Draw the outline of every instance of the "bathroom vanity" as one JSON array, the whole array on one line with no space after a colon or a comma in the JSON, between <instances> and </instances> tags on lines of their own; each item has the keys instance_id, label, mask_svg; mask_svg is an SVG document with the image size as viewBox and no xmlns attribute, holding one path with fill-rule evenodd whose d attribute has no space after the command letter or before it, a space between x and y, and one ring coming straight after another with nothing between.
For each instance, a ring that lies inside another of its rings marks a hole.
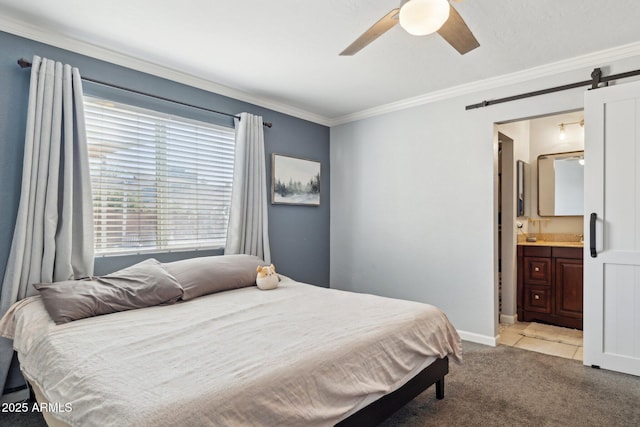
<instances>
[{"instance_id":1,"label":"bathroom vanity","mask_svg":"<svg viewBox=\"0 0 640 427\"><path fill-rule=\"evenodd\" d=\"M517 251L517 306L518 320L527 322L536 321L577 329L583 329L583 244L579 242L539 242L518 242Z\"/></svg>"}]
</instances>

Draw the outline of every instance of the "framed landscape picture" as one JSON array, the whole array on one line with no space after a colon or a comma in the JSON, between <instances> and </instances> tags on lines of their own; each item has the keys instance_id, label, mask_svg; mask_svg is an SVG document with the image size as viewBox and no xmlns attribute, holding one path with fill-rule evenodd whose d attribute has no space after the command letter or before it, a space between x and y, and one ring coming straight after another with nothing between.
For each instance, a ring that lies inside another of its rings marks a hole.
<instances>
[{"instance_id":1,"label":"framed landscape picture","mask_svg":"<svg viewBox=\"0 0 640 427\"><path fill-rule=\"evenodd\" d=\"M321 162L272 153L272 174L271 197L272 204L281 204L300 205L319 206L320 202L320 182Z\"/></svg>"}]
</instances>

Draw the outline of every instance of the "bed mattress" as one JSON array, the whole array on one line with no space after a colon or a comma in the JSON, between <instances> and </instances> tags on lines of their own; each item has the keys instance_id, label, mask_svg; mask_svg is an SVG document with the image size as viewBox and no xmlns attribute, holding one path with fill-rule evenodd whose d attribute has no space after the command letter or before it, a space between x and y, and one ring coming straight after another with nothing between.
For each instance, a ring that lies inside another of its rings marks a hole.
<instances>
[{"instance_id":1,"label":"bed mattress","mask_svg":"<svg viewBox=\"0 0 640 427\"><path fill-rule=\"evenodd\" d=\"M13 339L24 375L40 390L47 401L68 409L50 415L72 426L180 426L201 425L320 426L333 425L369 402L398 388L431 359L448 356L456 362L461 356L461 341L453 326L439 309L431 305L322 288L284 279L276 290L264 291L252 287L223 292L168 306L159 306L111 314L55 325L37 295L16 303L0 323L0 334Z\"/></svg>"}]
</instances>

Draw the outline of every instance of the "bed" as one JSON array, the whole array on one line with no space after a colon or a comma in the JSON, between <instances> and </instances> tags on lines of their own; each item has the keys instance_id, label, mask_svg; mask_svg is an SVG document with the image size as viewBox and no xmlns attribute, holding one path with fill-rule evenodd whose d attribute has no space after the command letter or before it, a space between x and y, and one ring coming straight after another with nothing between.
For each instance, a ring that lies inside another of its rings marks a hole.
<instances>
[{"instance_id":1,"label":"bed","mask_svg":"<svg viewBox=\"0 0 640 427\"><path fill-rule=\"evenodd\" d=\"M50 424L78 426L188 426L197 425L236 426L241 425L292 426L371 425L379 422L427 387L435 383L438 398L442 398L449 359L461 361L461 341L453 326L439 309L431 305L317 287L283 277L276 290L262 291L253 286L219 292L168 305L161 305L92 317L56 325L45 308L41 296L30 297L15 304L0 323L0 334L13 339L23 373L35 390L39 401L50 403L44 414Z\"/></svg>"}]
</instances>

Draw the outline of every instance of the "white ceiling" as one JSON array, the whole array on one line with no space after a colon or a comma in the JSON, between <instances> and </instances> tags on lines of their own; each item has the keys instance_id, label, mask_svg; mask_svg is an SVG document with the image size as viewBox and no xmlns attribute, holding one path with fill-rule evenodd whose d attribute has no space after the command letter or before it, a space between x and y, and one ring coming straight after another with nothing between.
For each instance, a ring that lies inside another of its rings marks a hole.
<instances>
[{"instance_id":1,"label":"white ceiling","mask_svg":"<svg viewBox=\"0 0 640 427\"><path fill-rule=\"evenodd\" d=\"M468 0L453 3L481 44L479 48L462 57L437 35L413 37L397 26L353 57L337 56L341 51L378 19L400 4L398 0L324 0L320 1L286 0L269 1L261 0L139 0L111 1L61 0L0 0L0 29L91 55L104 58L110 54L135 58L134 68L158 65L172 73L211 83L222 93L326 124L336 123L345 117L410 98L559 61L640 41L640 2L636 0L599 1L591 0Z\"/></svg>"}]
</instances>

